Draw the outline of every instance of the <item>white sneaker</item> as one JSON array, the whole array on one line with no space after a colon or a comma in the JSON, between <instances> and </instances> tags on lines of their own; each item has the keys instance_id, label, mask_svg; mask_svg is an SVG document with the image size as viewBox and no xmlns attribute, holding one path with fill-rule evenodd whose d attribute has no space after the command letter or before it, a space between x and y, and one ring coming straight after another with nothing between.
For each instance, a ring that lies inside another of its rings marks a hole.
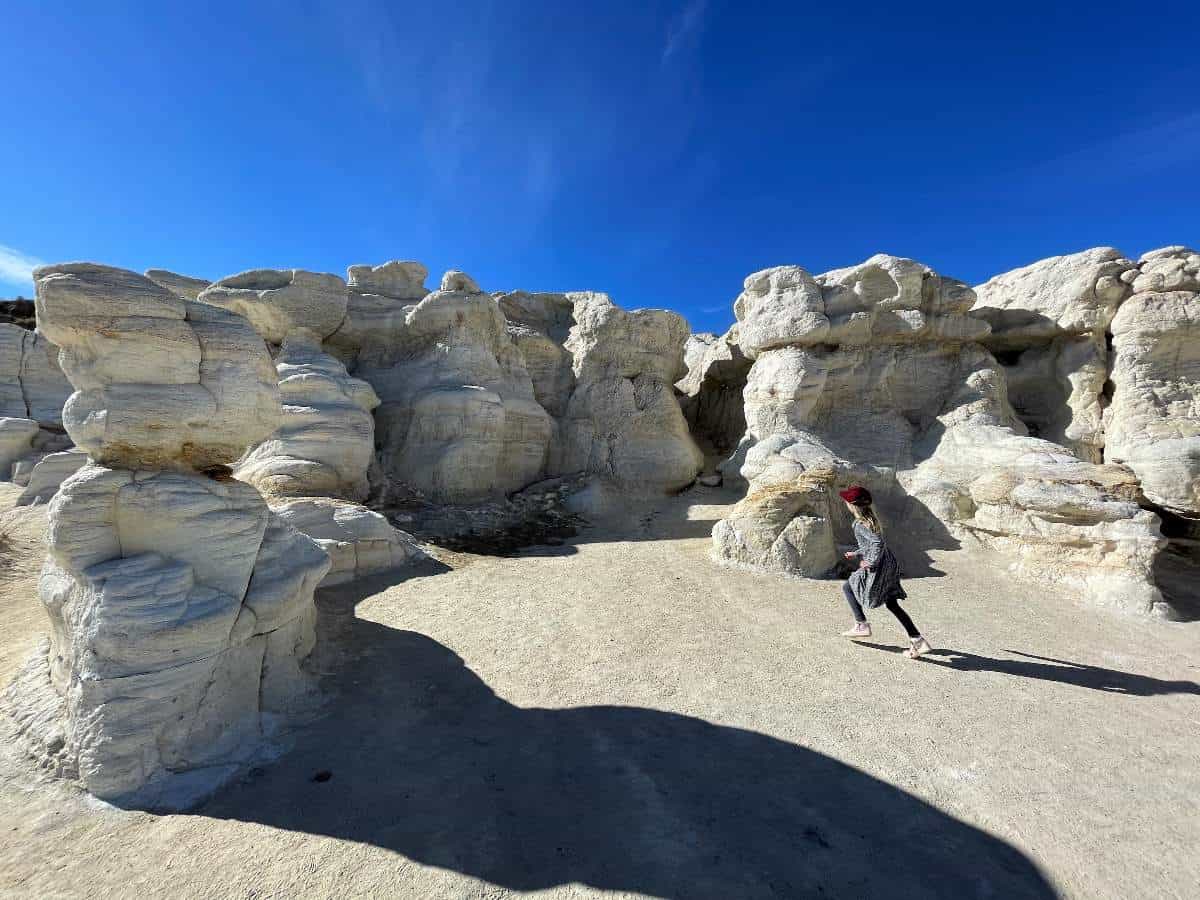
<instances>
[{"instance_id":1,"label":"white sneaker","mask_svg":"<svg viewBox=\"0 0 1200 900\"><path fill-rule=\"evenodd\" d=\"M923 655L930 653L933 649L923 636L911 640L911 646L908 650L904 651L904 655L911 659L915 659Z\"/></svg>"},{"instance_id":2,"label":"white sneaker","mask_svg":"<svg viewBox=\"0 0 1200 900\"><path fill-rule=\"evenodd\" d=\"M870 637L872 633L869 623L864 622L860 623L855 623L854 627L849 630L842 632L842 636L851 638Z\"/></svg>"}]
</instances>

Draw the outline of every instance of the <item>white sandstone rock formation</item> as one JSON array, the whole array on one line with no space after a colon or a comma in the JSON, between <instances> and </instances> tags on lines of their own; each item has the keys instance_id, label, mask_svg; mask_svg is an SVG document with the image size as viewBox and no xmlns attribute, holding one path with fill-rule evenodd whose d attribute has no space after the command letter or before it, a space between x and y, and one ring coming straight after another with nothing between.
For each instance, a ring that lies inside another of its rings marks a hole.
<instances>
[{"instance_id":1,"label":"white sandstone rock formation","mask_svg":"<svg viewBox=\"0 0 1200 900\"><path fill-rule=\"evenodd\" d=\"M258 332L270 345L281 346L286 338L308 332L308 336L319 343L338 329L345 319L347 307L346 283L336 275L309 272L302 270L274 270L262 269L248 271L219 280L199 294L200 301L230 310L246 317Z\"/></svg>"},{"instance_id":2,"label":"white sandstone rock formation","mask_svg":"<svg viewBox=\"0 0 1200 900\"><path fill-rule=\"evenodd\" d=\"M995 278L980 287L975 314L990 321L997 332L986 341L1005 365L1014 406L1033 430L1073 449L1081 458L1129 466L1138 477L1142 492L1138 500L1161 514L1169 549L1155 561L1158 586L1180 603L1200 600L1192 584L1200 577L1200 431L1200 354L1197 350L1197 299L1200 295L1200 253L1176 245L1147 253L1135 264L1108 247L1042 261Z\"/></svg>"},{"instance_id":3,"label":"white sandstone rock formation","mask_svg":"<svg viewBox=\"0 0 1200 900\"><path fill-rule=\"evenodd\" d=\"M391 262L378 267L351 266L347 317L325 341L325 349L346 362L351 374L370 383L382 401L375 414L380 478L412 488L435 502L473 504L516 491L544 476L588 471L627 486L658 491L687 485L700 467L692 460L696 451L668 385L678 374L686 324L674 314L663 312L624 313L600 295L515 292L485 295L471 277L455 270L444 274L438 290L424 295L425 267L413 262ZM576 307L609 311L577 320ZM589 372L586 386L578 378L581 371ZM653 469L666 462L661 478Z\"/></svg>"},{"instance_id":4,"label":"white sandstone rock formation","mask_svg":"<svg viewBox=\"0 0 1200 900\"><path fill-rule=\"evenodd\" d=\"M235 474L269 496L324 496L363 500L368 494L367 472L374 454L374 423L370 412L380 403L369 383L349 376L343 364L304 335L286 340L275 360L284 415L279 429L267 440L253 448L236 466Z\"/></svg>"},{"instance_id":5,"label":"white sandstone rock formation","mask_svg":"<svg viewBox=\"0 0 1200 900\"><path fill-rule=\"evenodd\" d=\"M345 318L337 330L326 339L325 348L351 366L358 362L373 366L385 366L394 363L396 350L402 343L408 313L429 293L424 284L429 271L419 262L393 260L378 266L354 265L347 269L347 305Z\"/></svg>"},{"instance_id":6,"label":"white sandstone rock formation","mask_svg":"<svg viewBox=\"0 0 1200 900\"><path fill-rule=\"evenodd\" d=\"M251 449L235 466L235 475L269 496L280 515L331 553L332 568L324 583L331 584L398 567L417 555L412 539L366 508L332 499L365 501L371 488L367 476L375 457L375 422L372 412L381 402L369 382L350 376L343 359L359 366L370 360L386 359L403 343L404 305L417 290L424 294L425 269L417 263L391 262L378 267L351 266L349 287L336 277L293 270L244 273L215 283L200 299L242 311L271 346L280 345L275 358L283 409L281 425L271 437Z\"/></svg>"},{"instance_id":7,"label":"white sandstone rock formation","mask_svg":"<svg viewBox=\"0 0 1200 900\"><path fill-rule=\"evenodd\" d=\"M1104 413L1106 460L1126 464L1137 474L1146 497L1156 505L1193 519L1200 519L1200 253L1183 247L1170 247L1143 255L1133 287L1135 293L1121 305L1111 323L1113 354L1110 378L1113 386L1111 402Z\"/></svg>"},{"instance_id":8,"label":"white sandstone rock formation","mask_svg":"<svg viewBox=\"0 0 1200 900\"><path fill-rule=\"evenodd\" d=\"M212 283L206 280L180 274L163 269L149 269L143 274L149 279L182 299L195 301L199 299L199 294L209 287Z\"/></svg>"},{"instance_id":9,"label":"white sandstone rock formation","mask_svg":"<svg viewBox=\"0 0 1200 900\"><path fill-rule=\"evenodd\" d=\"M68 450L59 452L46 454L32 467L16 505L21 506L35 505L49 502L63 483L87 463L87 456L82 450Z\"/></svg>"},{"instance_id":10,"label":"white sandstone rock formation","mask_svg":"<svg viewBox=\"0 0 1200 900\"><path fill-rule=\"evenodd\" d=\"M748 437L741 472L751 482L747 498L714 529L714 554L722 561L810 576L825 574L835 565L834 543L850 543L847 520L833 489L852 482L864 483L876 494L893 542L909 572L919 569L923 548L973 541L1007 552L1022 574L1058 583L1095 602L1141 612L1169 613L1151 579L1152 562L1162 543L1155 515L1137 508L1135 480L1126 468L1085 463L1055 444L1028 436L1007 402L1004 373L978 341L988 335L988 323L967 314L976 300L970 288L911 260L878 255L859 265L814 277L794 266L751 274L735 306L743 351L755 358L744 394Z\"/></svg>"},{"instance_id":11,"label":"white sandstone rock formation","mask_svg":"<svg viewBox=\"0 0 1200 900\"><path fill-rule=\"evenodd\" d=\"M70 441L63 432L62 416L63 406L73 390L58 365L58 348L39 332L10 323L0 323L0 421L9 420L7 425L0 425L0 480L10 479L19 484L25 483L31 470L44 455L70 446Z\"/></svg>"},{"instance_id":12,"label":"white sandstone rock formation","mask_svg":"<svg viewBox=\"0 0 1200 900\"><path fill-rule=\"evenodd\" d=\"M40 430L37 422L22 418L0 417L0 480L10 480L14 462L33 452L33 443Z\"/></svg>"},{"instance_id":13,"label":"white sandstone rock formation","mask_svg":"<svg viewBox=\"0 0 1200 900\"><path fill-rule=\"evenodd\" d=\"M574 303L569 295L558 293L514 291L495 294L496 300L506 321L508 333L523 357L532 382L535 398L556 421L564 416L575 385L572 354L564 347L574 324Z\"/></svg>"},{"instance_id":14,"label":"white sandstone rock formation","mask_svg":"<svg viewBox=\"0 0 1200 900\"><path fill-rule=\"evenodd\" d=\"M0 323L0 416L11 418L28 418L29 412L20 380L25 340L30 331L17 325L9 323Z\"/></svg>"},{"instance_id":15,"label":"white sandstone rock formation","mask_svg":"<svg viewBox=\"0 0 1200 900\"><path fill-rule=\"evenodd\" d=\"M1104 436L1103 413L1108 366L1106 332L1121 303L1130 296L1138 270L1134 263L1112 248L1096 248L1079 253L1049 258L995 277L975 289L977 298L972 314L990 323L992 331L982 341L1005 367L1010 401L1032 433L1069 448L1086 461L1099 462L1103 459Z\"/></svg>"},{"instance_id":16,"label":"white sandstone rock formation","mask_svg":"<svg viewBox=\"0 0 1200 900\"><path fill-rule=\"evenodd\" d=\"M619 488L658 493L680 489L693 482L703 467L703 454L692 438L672 385L684 374L683 352L690 328L680 315L666 310L621 310L603 293L576 293L567 295L573 305L574 323L564 346L572 354L575 385L559 424L559 434L548 470L551 475L583 472L599 475Z\"/></svg>"},{"instance_id":17,"label":"white sandstone rock formation","mask_svg":"<svg viewBox=\"0 0 1200 900\"><path fill-rule=\"evenodd\" d=\"M200 294L200 300L244 314L267 343L279 347L275 361L284 413L278 430L268 440L254 447L236 467L236 475L271 496L330 496L362 501L368 493L367 471L374 454L374 422L370 412L380 403L369 384L349 376L343 363L322 349L321 344L343 326L347 316L347 289L339 277L296 270L257 270L222 279Z\"/></svg>"},{"instance_id":18,"label":"white sandstone rock formation","mask_svg":"<svg viewBox=\"0 0 1200 900\"><path fill-rule=\"evenodd\" d=\"M554 423L535 398L532 383L520 352L509 338L498 304L462 272L447 272L439 287L407 312L401 338L386 357L375 353L359 360L354 374L372 384L382 402L376 413L377 442L385 475L413 487L438 503L471 503L503 495L535 481L543 471Z\"/></svg>"},{"instance_id":19,"label":"white sandstone rock formation","mask_svg":"<svg viewBox=\"0 0 1200 900\"><path fill-rule=\"evenodd\" d=\"M427 556L407 533L393 528L383 516L360 505L326 498L309 497L274 502L271 509L284 521L316 541L330 556L331 568L321 583L322 587L343 583L362 577L401 568Z\"/></svg>"},{"instance_id":20,"label":"white sandstone rock formation","mask_svg":"<svg viewBox=\"0 0 1200 900\"><path fill-rule=\"evenodd\" d=\"M79 448L100 464L129 469L198 469L235 460L246 446L270 434L279 420L278 390L270 360L259 339L241 317L209 305L182 300L140 275L90 263L74 263L42 269L36 280L39 321L48 338L60 346L60 364L76 390L64 406L63 423Z\"/></svg>"},{"instance_id":21,"label":"white sandstone rock formation","mask_svg":"<svg viewBox=\"0 0 1200 900\"><path fill-rule=\"evenodd\" d=\"M64 482L49 504L48 557L39 588L52 625L49 647L31 661L9 694L9 705L34 754L47 766L78 780L93 794L113 802L149 808L178 808L196 801L257 755L280 715L291 712L307 689L298 667L315 642L313 591L330 566L326 552L269 511L255 488L228 477L226 468L248 445L269 436L279 422L278 392L266 347L242 316L183 299L137 274L86 262L43 267L35 272L39 323L59 346L64 370L76 388L63 413L67 429L92 459Z\"/></svg>"},{"instance_id":22,"label":"white sandstone rock formation","mask_svg":"<svg viewBox=\"0 0 1200 900\"><path fill-rule=\"evenodd\" d=\"M62 430L62 408L73 390L58 364L58 348L39 331L26 329L10 323L0 323L0 416L33 419L46 429Z\"/></svg>"}]
</instances>

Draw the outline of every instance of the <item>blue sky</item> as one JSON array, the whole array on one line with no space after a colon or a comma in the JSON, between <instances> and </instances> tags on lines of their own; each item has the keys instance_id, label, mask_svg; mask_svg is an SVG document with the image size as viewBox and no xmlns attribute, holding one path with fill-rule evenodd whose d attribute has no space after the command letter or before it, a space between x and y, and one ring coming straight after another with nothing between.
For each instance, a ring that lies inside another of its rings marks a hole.
<instances>
[{"instance_id":1,"label":"blue sky","mask_svg":"<svg viewBox=\"0 0 1200 900\"><path fill-rule=\"evenodd\" d=\"M818 273L883 251L913 257L969 283L1038 258L1108 243L1134 255L1168 243L1200 244L1200 4L941 4L740 3L705 0L629 3L388 3L365 0L330 2L160 4L110 3L3 3L0 54L5 126L0 144L0 294L29 293L28 268L38 261L90 259L139 270L156 265L212 279L251 267L298 267L343 274L347 264L418 258L437 276L449 267L469 271L485 289L605 290L625 307L662 306L682 311L697 330L723 330L746 273L791 262Z\"/></svg>"}]
</instances>

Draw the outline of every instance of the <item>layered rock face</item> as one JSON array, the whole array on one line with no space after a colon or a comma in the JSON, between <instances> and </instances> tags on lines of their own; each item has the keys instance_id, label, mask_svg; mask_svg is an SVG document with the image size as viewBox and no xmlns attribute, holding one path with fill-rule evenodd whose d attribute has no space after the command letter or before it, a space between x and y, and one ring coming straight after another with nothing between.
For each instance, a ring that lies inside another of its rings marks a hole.
<instances>
[{"instance_id":1,"label":"layered rock face","mask_svg":"<svg viewBox=\"0 0 1200 900\"><path fill-rule=\"evenodd\" d=\"M374 423L371 413L380 401L368 383L349 376L343 364L310 340L299 337L286 340L275 361L284 413L282 426L268 440L255 447L237 464L236 475L270 496L329 496L361 501L368 495L367 472L374 455Z\"/></svg>"},{"instance_id":2,"label":"layered rock face","mask_svg":"<svg viewBox=\"0 0 1200 900\"><path fill-rule=\"evenodd\" d=\"M393 260L378 266L354 265L347 269L347 303L345 319L338 328L325 342L325 348L351 366L358 364L371 367L388 366L397 360L396 352L405 332L407 314L429 293L424 284L429 271L419 262Z\"/></svg>"},{"instance_id":3,"label":"layered rock face","mask_svg":"<svg viewBox=\"0 0 1200 900\"><path fill-rule=\"evenodd\" d=\"M23 476L43 455L66 448L70 443L63 433L62 409L72 389L57 363L58 349L41 332L10 323L0 323L0 480L22 480Z\"/></svg>"},{"instance_id":4,"label":"layered rock face","mask_svg":"<svg viewBox=\"0 0 1200 900\"><path fill-rule=\"evenodd\" d=\"M331 567L319 586L324 587L343 583L373 574L393 570L427 557L408 534L393 528L383 516L360 505L328 498L309 497L277 501L271 505L272 511L293 527L312 538L331 558Z\"/></svg>"},{"instance_id":5,"label":"layered rock face","mask_svg":"<svg viewBox=\"0 0 1200 900\"><path fill-rule=\"evenodd\" d=\"M977 300L971 313L991 324L991 332L983 341L1005 367L1011 401L1017 413L1034 434L1069 448L1081 458L1096 463L1103 459L1104 436L1103 415L1108 367L1107 330L1120 304L1129 297L1138 272L1135 264L1113 248L1097 248L1080 253L1050 258L995 277L976 288Z\"/></svg>"},{"instance_id":6,"label":"layered rock face","mask_svg":"<svg viewBox=\"0 0 1200 900\"><path fill-rule=\"evenodd\" d=\"M978 288L979 299L973 313L991 322L995 333L988 339L1006 368L1020 414L1032 427L1071 448L1082 458L1129 466L1139 480L1138 502L1162 514L1170 551L1155 562L1158 585L1183 604L1200 600L1193 585L1200 576L1200 413L1200 353L1197 349L1200 284L1200 253L1177 245L1146 253L1136 264L1109 247L1046 260L994 278Z\"/></svg>"},{"instance_id":7,"label":"layered rock face","mask_svg":"<svg viewBox=\"0 0 1200 900\"><path fill-rule=\"evenodd\" d=\"M230 310L246 317L267 343L279 348L288 337L304 336L319 343L338 329L346 317L347 301L346 285L338 276L295 269L289 270L258 269L244 272L218 280L198 295L202 302Z\"/></svg>"},{"instance_id":8,"label":"layered rock face","mask_svg":"<svg viewBox=\"0 0 1200 900\"><path fill-rule=\"evenodd\" d=\"M307 688L298 667L315 642L313 592L331 564L325 551L270 512L255 488L220 473L250 445L270 435L280 420L278 393L266 348L244 318L222 309L181 299L143 276L86 262L40 268L35 273L39 323L62 350L62 367L76 389L63 410L66 428L90 460L63 483L49 505L48 558L38 587L52 624L48 650L32 660L10 690L9 705L36 756L104 800L141 807L177 808L196 801L256 755L280 715L291 712Z\"/></svg>"},{"instance_id":9,"label":"layered rock face","mask_svg":"<svg viewBox=\"0 0 1200 900\"><path fill-rule=\"evenodd\" d=\"M23 329L11 324L0 324L0 413L32 419L45 429L62 429L62 409L71 392L71 386L61 370L58 360L59 349L40 331Z\"/></svg>"},{"instance_id":10,"label":"layered rock face","mask_svg":"<svg viewBox=\"0 0 1200 900\"><path fill-rule=\"evenodd\" d=\"M1183 247L1171 247L1143 255L1133 287L1134 294L1120 306L1110 325L1113 348L1111 366L1112 398L1104 413L1106 460L1127 464L1137 475L1146 496L1153 504L1181 514L1200 519L1200 253Z\"/></svg>"},{"instance_id":11,"label":"layered rock face","mask_svg":"<svg viewBox=\"0 0 1200 900\"><path fill-rule=\"evenodd\" d=\"M17 502L17 506L34 505L49 502L63 482L87 463L87 455L78 449L47 454L31 467L24 485L24 489Z\"/></svg>"},{"instance_id":12,"label":"layered rock face","mask_svg":"<svg viewBox=\"0 0 1200 900\"><path fill-rule=\"evenodd\" d=\"M143 275L183 300L198 300L199 294L212 285L210 281L176 273L163 269L147 269Z\"/></svg>"},{"instance_id":13,"label":"layered rock face","mask_svg":"<svg viewBox=\"0 0 1200 900\"><path fill-rule=\"evenodd\" d=\"M564 347L571 354L575 384L559 424L559 437L548 469L552 475L583 471L601 476L620 488L656 493L680 489L693 481L703 466L703 454L692 439L672 386L685 372L682 352L690 330L681 316L665 310L621 310L603 293L578 293L566 295L572 301L574 322Z\"/></svg>"},{"instance_id":14,"label":"layered rock face","mask_svg":"<svg viewBox=\"0 0 1200 900\"><path fill-rule=\"evenodd\" d=\"M355 373L369 382L383 401L376 415L381 463L387 476L407 484L439 503L468 503L504 495L537 479L544 468L553 426L549 415L534 397L533 386L523 358L507 334L505 321L496 302L462 272L446 272L439 287L406 312L404 330L388 355L360 359Z\"/></svg>"},{"instance_id":15,"label":"layered rock face","mask_svg":"<svg viewBox=\"0 0 1200 900\"><path fill-rule=\"evenodd\" d=\"M532 382L535 398L556 421L564 416L575 385L572 356L565 345L574 324L574 303L568 295L555 293L514 291L494 295L506 321L508 334L521 353Z\"/></svg>"},{"instance_id":16,"label":"layered rock face","mask_svg":"<svg viewBox=\"0 0 1200 900\"><path fill-rule=\"evenodd\" d=\"M339 277L294 270L256 270L220 280L200 294L201 301L243 314L267 343L280 348L274 361L284 410L279 429L266 441L254 447L236 467L236 475L270 496L328 496L364 500L368 492L367 471L374 453L374 425L371 412L379 402L369 384L349 376L343 363L322 350L321 343L343 325L347 309L346 287Z\"/></svg>"},{"instance_id":17,"label":"layered rock face","mask_svg":"<svg viewBox=\"0 0 1200 900\"><path fill-rule=\"evenodd\" d=\"M783 267L752 274L735 306L742 350L754 360L744 395L748 435L741 472L750 482L749 495L714 530L715 556L725 562L812 576L832 570L836 542L850 543L847 518L833 490L854 481L869 486L892 529L888 534L910 573L922 566L922 549L975 540L1009 553L1022 573L1059 583L1093 600L1140 611L1166 611L1151 578L1152 561L1162 542L1154 515L1137 508L1135 479L1127 469L1089 464L1049 441L1029 437L1008 403L1003 372L979 341L989 335L988 323L968 314L977 298L968 287L913 261L880 255L860 265L814 277L799 267Z\"/></svg>"},{"instance_id":18,"label":"layered rock face","mask_svg":"<svg viewBox=\"0 0 1200 900\"><path fill-rule=\"evenodd\" d=\"M235 466L235 476L257 487L270 499L271 509L330 553L332 564L323 586L395 568L423 555L408 535L391 527L383 517L349 501L365 501L370 491L368 475L375 457L375 421L372 414L380 402L369 382L350 376L343 361L323 346L353 361L389 352L398 337L390 311L396 300L377 291L404 292L424 279L424 269L412 263L389 263L379 267L351 266L351 289L339 277L292 270L248 272L219 281L200 295L202 301L242 311L269 346L281 345L274 355L283 412L279 428L266 440L253 447Z\"/></svg>"},{"instance_id":19,"label":"layered rock face","mask_svg":"<svg viewBox=\"0 0 1200 900\"><path fill-rule=\"evenodd\" d=\"M11 473L14 463L21 458L33 453L33 443L40 430L37 423L31 420L22 418L0 417L0 472Z\"/></svg>"},{"instance_id":20,"label":"layered rock face","mask_svg":"<svg viewBox=\"0 0 1200 900\"><path fill-rule=\"evenodd\" d=\"M382 267L352 266L351 310L346 324L325 343L374 387L382 402L376 413L379 455L384 475L439 503L470 504L506 496L547 475L587 472L627 487L657 492L687 485L699 470L698 455L668 385L679 373L687 325L679 316L663 311L624 312L603 295L511 292L487 296L467 275L447 272L439 289L413 303L426 274L416 263L389 263ZM354 281L364 295L355 320Z\"/></svg>"}]
</instances>

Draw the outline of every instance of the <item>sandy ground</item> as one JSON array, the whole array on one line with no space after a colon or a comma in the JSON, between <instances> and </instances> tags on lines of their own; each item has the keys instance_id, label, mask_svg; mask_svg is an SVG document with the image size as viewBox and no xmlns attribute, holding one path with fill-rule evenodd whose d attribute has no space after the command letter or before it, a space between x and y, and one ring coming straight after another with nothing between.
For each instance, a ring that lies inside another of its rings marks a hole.
<instances>
[{"instance_id":1,"label":"sandy ground","mask_svg":"<svg viewBox=\"0 0 1200 900\"><path fill-rule=\"evenodd\" d=\"M1200 889L1200 625L1134 620L1080 606L960 553L932 554L943 576L911 580L909 610L940 652L918 663L900 657L903 635L884 610L873 618L876 638L857 645L836 636L849 623L835 582L795 581L716 568L708 558L709 530L731 496L698 489L650 508L632 508L619 528L591 528L565 547L534 549L517 559L449 556L450 572L432 569L319 594L322 642L312 662L330 699L323 717L298 730L291 750L189 814L164 816L114 809L33 773L8 736L0 745L0 893L25 897L501 897L535 890L548 897L965 897L1194 898ZM28 514L12 524L0 554L0 678L6 680L45 629L35 592L38 521Z\"/></svg>"}]
</instances>

